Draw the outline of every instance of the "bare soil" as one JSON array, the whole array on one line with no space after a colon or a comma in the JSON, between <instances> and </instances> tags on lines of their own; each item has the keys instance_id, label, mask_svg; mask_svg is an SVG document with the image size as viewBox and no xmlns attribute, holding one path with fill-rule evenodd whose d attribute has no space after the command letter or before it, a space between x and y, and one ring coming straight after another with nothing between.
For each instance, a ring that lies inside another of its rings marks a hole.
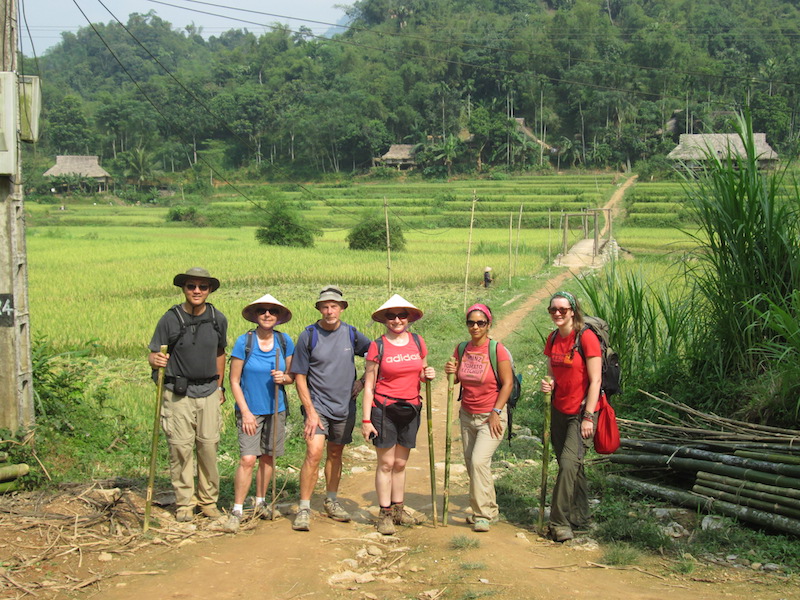
<instances>
[{"instance_id":1,"label":"bare soil","mask_svg":"<svg viewBox=\"0 0 800 600\"><path fill-rule=\"evenodd\" d=\"M521 527L500 521L487 533L474 533L466 522L468 502L466 477L456 463L451 485L449 526L433 526L431 522L409 528L401 528L395 536L382 537L375 532L374 452L365 447L347 450L340 499L355 519L349 523L337 523L321 515L322 497L318 493L311 503L315 513L310 532L291 531L293 506L282 507L287 515L274 521L249 521L236 536L221 532L219 523L198 516L192 524L177 524L169 513L157 507L153 510L159 525L142 535L143 490L125 486L131 482L103 482L106 487L121 486L120 498L107 500L89 485L65 490L54 498L30 493L0 500L0 599L94 597L112 600L155 598L167 600L332 598L336 599L454 599L488 597L503 599L669 599L682 600L746 598L769 600L800 598L796 577L729 568L698 562L690 575L678 575L676 561L651 556L632 566L614 568L602 564L603 548L587 538L560 545L538 536L532 523ZM407 505L430 516L431 506L427 437L422 430L418 439L420 446L412 452L407 477ZM526 314L554 291L573 273L566 271L553 278L493 328L493 337L501 339L511 334ZM434 387L434 429L440 514L447 383L441 376ZM460 444L454 439L453 459L460 464Z\"/></svg>"}]
</instances>

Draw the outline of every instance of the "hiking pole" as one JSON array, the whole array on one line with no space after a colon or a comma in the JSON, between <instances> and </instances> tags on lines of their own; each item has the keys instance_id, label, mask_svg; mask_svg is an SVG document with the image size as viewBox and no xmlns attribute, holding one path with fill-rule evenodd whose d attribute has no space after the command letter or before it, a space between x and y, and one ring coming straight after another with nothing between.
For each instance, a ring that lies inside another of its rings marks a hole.
<instances>
[{"instance_id":1,"label":"hiking pole","mask_svg":"<svg viewBox=\"0 0 800 600\"><path fill-rule=\"evenodd\" d=\"M276 490L277 468L277 461L276 452L277 440L278 418L280 390L281 385L275 382L274 389L274 407L272 419L272 456L273 460L272 479L272 491L271 520L275 520L276 505L277 495ZM274 340L273 344L275 348L275 368L278 369L279 365L279 352L276 344L277 340ZM273 337L276 335L273 331Z\"/></svg>"},{"instance_id":2,"label":"hiking pole","mask_svg":"<svg viewBox=\"0 0 800 600\"><path fill-rule=\"evenodd\" d=\"M432 516L433 526L436 527L438 519L437 512L436 484L435 473L434 445L433 440L432 402L431 395L431 381L425 380L426 397L427 419L429 454L430 476L431 486L432 510Z\"/></svg>"},{"instance_id":3,"label":"hiking pole","mask_svg":"<svg viewBox=\"0 0 800 600\"><path fill-rule=\"evenodd\" d=\"M544 517L546 500L549 458L550 452L550 434L551 412L551 398L552 392L544 393L544 421L542 437L541 483L539 503L538 528L540 535L544 535ZM545 379L548 383L552 383L552 378L546 375Z\"/></svg>"},{"instance_id":4,"label":"hiking pole","mask_svg":"<svg viewBox=\"0 0 800 600\"><path fill-rule=\"evenodd\" d=\"M442 526L447 526L448 517L449 501L450 468L451 458L451 447L452 439L451 430L452 408L452 403L455 381L455 374L451 373L447 375L448 383L447 397L446 418L445 451L444 476Z\"/></svg>"},{"instance_id":5,"label":"hiking pole","mask_svg":"<svg viewBox=\"0 0 800 600\"><path fill-rule=\"evenodd\" d=\"M149 527L149 518L151 513L157 452L159 436L159 431L165 370L165 367L159 367L157 377L156 399L155 408L153 433L152 437L148 479L146 494L146 499L143 526L143 532L147 532ZM168 349L168 345L161 345L160 350L161 354L166 354Z\"/></svg>"}]
</instances>

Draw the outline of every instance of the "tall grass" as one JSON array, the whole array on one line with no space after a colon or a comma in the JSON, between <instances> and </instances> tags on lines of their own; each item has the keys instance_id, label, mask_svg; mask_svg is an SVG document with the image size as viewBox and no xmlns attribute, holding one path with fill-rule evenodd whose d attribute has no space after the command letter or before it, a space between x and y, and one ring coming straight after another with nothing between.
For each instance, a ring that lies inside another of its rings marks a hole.
<instances>
[{"instance_id":1,"label":"tall grass","mask_svg":"<svg viewBox=\"0 0 800 600\"><path fill-rule=\"evenodd\" d=\"M767 323L756 315L768 309L770 301L787 308L787 299L800 285L800 191L795 183L790 186L785 185L786 166L775 173L766 173L759 169L759 161L750 118L747 113L737 120L737 132L744 146L745 155L721 158L709 150L705 168L697 182L687 180L688 207L702 233L694 236L699 248L696 265L687 273L697 286L702 301L697 304L707 322L708 334L697 355L705 357L698 365L703 373L714 372L719 379L732 374L753 377L763 371L763 356L756 350L765 339L771 337Z\"/></svg>"}]
</instances>

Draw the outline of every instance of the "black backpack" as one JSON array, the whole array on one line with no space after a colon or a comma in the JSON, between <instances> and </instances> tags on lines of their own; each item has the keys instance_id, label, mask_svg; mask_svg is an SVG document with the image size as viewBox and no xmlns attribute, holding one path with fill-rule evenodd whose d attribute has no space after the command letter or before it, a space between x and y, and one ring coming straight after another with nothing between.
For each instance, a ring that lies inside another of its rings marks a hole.
<instances>
[{"instance_id":1,"label":"black backpack","mask_svg":"<svg viewBox=\"0 0 800 600\"><path fill-rule=\"evenodd\" d=\"M581 344L581 335L588 329L595 333L600 342L601 348L602 372L601 391L606 393L607 398L621 391L621 372L618 353L609 345L610 337L609 324L602 318L591 316L584 316L584 327L578 332L573 350L577 350L585 361L586 357ZM558 331L553 331L549 337L548 344L552 345L553 337Z\"/></svg>"}]
</instances>

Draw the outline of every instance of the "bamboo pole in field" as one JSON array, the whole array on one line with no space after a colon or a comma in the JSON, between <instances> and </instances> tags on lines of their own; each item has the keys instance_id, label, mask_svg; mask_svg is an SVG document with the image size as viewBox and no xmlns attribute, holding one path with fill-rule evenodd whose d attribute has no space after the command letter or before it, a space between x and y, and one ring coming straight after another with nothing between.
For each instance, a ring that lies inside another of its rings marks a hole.
<instances>
[{"instance_id":1,"label":"bamboo pole in field","mask_svg":"<svg viewBox=\"0 0 800 600\"><path fill-rule=\"evenodd\" d=\"M16 479L28 474L30 470L29 466L23 462L19 464L14 464L0 467L0 482L3 482Z\"/></svg>"},{"instance_id":2,"label":"bamboo pole in field","mask_svg":"<svg viewBox=\"0 0 800 600\"><path fill-rule=\"evenodd\" d=\"M276 454L277 440L277 433L279 417L280 384L275 383L274 388L274 402L272 420L272 457L273 461L271 489L272 494L271 511L271 520L275 520L277 496L276 486L277 476L277 458ZM274 336L283 334L278 333L276 334L273 329L273 344L275 351L275 369L279 371L279 366L280 354L279 349L280 345Z\"/></svg>"},{"instance_id":3,"label":"bamboo pole in field","mask_svg":"<svg viewBox=\"0 0 800 600\"><path fill-rule=\"evenodd\" d=\"M143 531L147 532L149 525L149 521L152 505L154 482L160 425L160 421L165 369L164 367L159 367L157 377L156 398L154 414L154 420L148 478L146 493L145 511L143 523ZM166 354L168 349L168 345L161 345L160 350L161 354Z\"/></svg>"},{"instance_id":4,"label":"bamboo pole in field","mask_svg":"<svg viewBox=\"0 0 800 600\"><path fill-rule=\"evenodd\" d=\"M800 510L791 508L774 503L745 497L731 493L697 484L692 487L693 492L742 506L753 508L777 515L781 515L796 519L800 519Z\"/></svg>"},{"instance_id":5,"label":"bamboo pole in field","mask_svg":"<svg viewBox=\"0 0 800 600\"><path fill-rule=\"evenodd\" d=\"M470 263L471 253L472 235L474 223L474 213L477 199L476 190L473 190L473 198L471 210L470 224L467 253L465 278L464 295L464 303L463 310L466 311L467 305L467 298L469 281Z\"/></svg>"},{"instance_id":6,"label":"bamboo pole in field","mask_svg":"<svg viewBox=\"0 0 800 600\"><path fill-rule=\"evenodd\" d=\"M552 223L552 219L551 210L552 209L548 208L548 266L552 264L552 248L551 241Z\"/></svg>"},{"instance_id":7,"label":"bamboo pole in field","mask_svg":"<svg viewBox=\"0 0 800 600\"><path fill-rule=\"evenodd\" d=\"M767 493L795 500L800 500L800 489L775 486L756 482L752 482L717 474L701 471L697 472L697 479L703 481L707 481L735 486L739 489L745 489Z\"/></svg>"},{"instance_id":8,"label":"bamboo pole in field","mask_svg":"<svg viewBox=\"0 0 800 600\"><path fill-rule=\"evenodd\" d=\"M0 493L4 493L12 491L16 491L19 487L19 481L16 479L0 483Z\"/></svg>"},{"instance_id":9,"label":"bamboo pole in field","mask_svg":"<svg viewBox=\"0 0 800 600\"><path fill-rule=\"evenodd\" d=\"M760 460L764 460L772 462L800 465L800 456L795 456L783 454L769 453L764 453L737 449L733 452L735 456Z\"/></svg>"},{"instance_id":10,"label":"bamboo pole in field","mask_svg":"<svg viewBox=\"0 0 800 600\"><path fill-rule=\"evenodd\" d=\"M785 506L800 511L800 500L780 495L750 489L734 483L736 480L728 480L732 483L723 483L711 480L702 479L698 476L695 485L709 488L728 493L738 497L749 498L772 504Z\"/></svg>"},{"instance_id":11,"label":"bamboo pole in field","mask_svg":"<svg viewBox=\"0 0 800 600\"><path fill-rule=\"evenodd\" d=\"M437 511L436 482L435 475L435 465L434 448L433 431L432 408L431 383L430 380L425 380L426 402L426 411L428 435L429 457L431 491L432 509L432 523L435 528L438 520Z\"/></svg>"},{"instance_id":12,"label":"bamboo pole in field","mask_svg":"<svg viewBox=\"0 0 800 600\"><path fill-rule=\"evenodd\" d=\"M523 204L521 202L520 207L517 230L516 247L515 256L514 271L514 275L517 275L518 260L519 252L520 237L521 229L521 224L523 208Z\"/></svg>"},{"instance_id":13,"label":"bamboo pole in field","mask_svg":"<svg viewBox=\"0 0 800 600\"><path fill-rule=\"evenodd\" d=\"M509 220L509 235L508 258L508 279L509 289L511 288L512 282L512 248L513 226L513 213Z\"/></svg>"},{"instance_id":14,"label":"bamboo pole in field","mask_svg":"<svg viewBox=\"0 0 800 600\"><path fill-rule=\"evenodd\" d=\"M387 254L388 289L388 295L392 296L392 277L391 254L391 245L388 212L388 201L386 196L384 196L384 203L385 225L386 232Z\"/></svg>"},{"instance_id":15,"label":"bamboo pole in field","mask_svg":"<svg viewBox=\"0 0 800 600\"><path fill-rule=\"evenodd\" d=\"M551 410L551 393L544 393L544 421L542 437L541 481L539 503L538 528L540 535L545 535L544 517L546 501L548 472L550 452L550 432ZM549 382L553 381L550 376L544 378Z\"/></svg>"},{"instance_id":16,"label":"bamboo pole in field","mask_svg":"<svg viewBox=\"0 0 800 600\"><path fill-rule=\"evenodd\" d=\"M445 449L444 478L443 491L443 502L442 523L443 527L448 525L449 496L450 472L451 453L452 439L452 429L451 425L452 415L452 405L453 399L455 374L451 373L447 375L448 382L446 416Z\"/></svg>"}]
</instances>

